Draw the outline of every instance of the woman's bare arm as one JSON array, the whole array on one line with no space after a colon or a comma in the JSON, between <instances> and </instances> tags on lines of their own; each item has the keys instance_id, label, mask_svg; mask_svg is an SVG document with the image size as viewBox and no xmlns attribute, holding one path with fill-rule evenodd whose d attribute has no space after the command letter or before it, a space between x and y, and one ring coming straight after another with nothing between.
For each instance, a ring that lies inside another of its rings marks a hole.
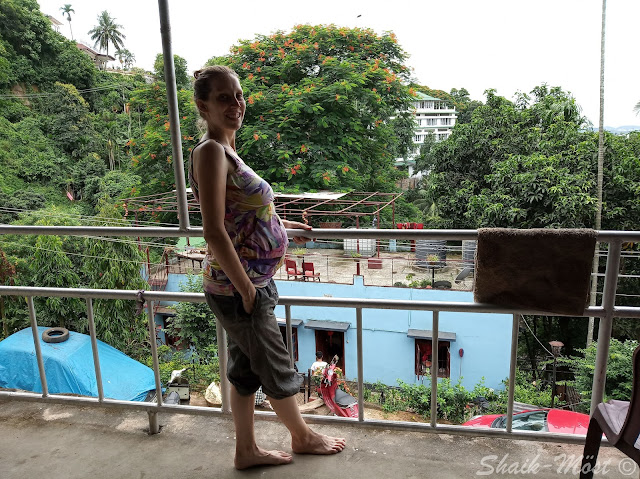
<instances>
[{"instance_id":1,"label":"woman's bare arm","mask_svg":"<svg viewBox=\"0 0 640 479\"><path fill-rule=\"evenodd\" d=\"M312 226L302 223L293 221L285 220L281 220L286 229L295 229L312 230ZM313 241L312 239L302 236L295 236L291 239L297 244L303 244L309 241Z\"/></svg>"},{"instance_id":2,"label":"woman's bare arm","mask_svg":"<svg viewBox=\"0 0 640 479\"><path fill-rule=\"evenodd\" d=\"M193 159L194 163L194 175L199 188L199 195L203 225L204 237L216 260L242 297L245 310L249 313L253 306L256 292L255 288L245 271L224 225L227 175L230 167L223 146L211 140L204 143L194 151Z\"/></svg>"}]
</instances>

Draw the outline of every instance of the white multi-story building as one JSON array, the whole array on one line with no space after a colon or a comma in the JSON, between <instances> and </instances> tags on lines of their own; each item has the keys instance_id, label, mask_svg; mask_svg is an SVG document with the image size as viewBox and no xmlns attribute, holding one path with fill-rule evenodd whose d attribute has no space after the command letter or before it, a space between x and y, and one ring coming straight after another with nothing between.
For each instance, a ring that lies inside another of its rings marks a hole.
<instances>
[{"instance_id":1,"label":"white multi-story building","mask_svg":"<svg viewBox=\"0 0 640 479\"><path fill-rule=\"evenodd\" d=\"M449 137L456 122L457 117L457 113L455 109L451 104L444 100L432 97L421 92L417 92L413 101L412 111L415 117L414 138L414 149L409 153L407 158L396 159L396 167L408 167L410 177L413 176L415 164L415 158L419 152L421 146L424 142L427 135L433 135L436 142L444 140ZM421 172L417 172L418 177Z\"/></svg>"}]
</instances>

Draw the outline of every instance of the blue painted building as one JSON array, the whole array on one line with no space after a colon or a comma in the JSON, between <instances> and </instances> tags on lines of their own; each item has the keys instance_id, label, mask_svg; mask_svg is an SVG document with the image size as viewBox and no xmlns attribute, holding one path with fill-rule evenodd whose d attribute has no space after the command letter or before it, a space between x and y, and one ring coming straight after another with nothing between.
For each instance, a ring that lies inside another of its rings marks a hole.
<instances>
[{"instance_id":1,"label":"blue painted building","mask_svg":"<svg viewBox=\"0 0 640 479\"><path fill-rule=\"evenodd\" d=\"M486 386L498 389L504 387L502 381L508 377L512 324L512 315L485 313L440 312L438 377L449 377L454 384L460 377L465 388L472 389L483 377ZM408 383L428 382L430 375L432 313L428 311L385 310L363 309L363 341L364 381L370 383L380 381L388 385L395 385L398 379ZM302 372L307 370L315 359L315 351L322 350L327 361L336 353L341 357L339 366L343 368L346 377L354 380L357 376L357 341L355 308L347 308L291 306L294 335L294 351L297 367ZM277 281L279 293L284 296L440 301L473 302L473 293L460 291L364 286L362 276L354 276L354 285L292 281ZM166 291L180 291L179 284L184 275L169 274ZM285 318L285 306L277 306L276 311L277 318ZM163 324L163 317L159 315L155 318L159 326ZM284 319L279 319L284 336L285 324Z\"/></svg>"}]
</instances>

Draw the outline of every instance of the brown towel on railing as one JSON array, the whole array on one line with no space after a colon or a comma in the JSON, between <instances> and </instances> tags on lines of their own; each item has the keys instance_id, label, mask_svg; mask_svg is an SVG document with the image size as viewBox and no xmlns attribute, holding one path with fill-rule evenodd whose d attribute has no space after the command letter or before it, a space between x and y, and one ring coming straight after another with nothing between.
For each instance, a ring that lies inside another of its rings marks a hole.
<instances>
[{"instance_id":1,"label":"brown towel on railing","mask_svg":"<svg viewBox=\"0 0 640 479\"><path fill-rule=\"evenodd\" d=\"M533 310L572 315L582 315L587 304L596 239L596 231L588 229L532 229L526 230L495 228L479 229L476 256L474 300L481 303L490 303L515 309Z\"/></svg>"}]
</instances>

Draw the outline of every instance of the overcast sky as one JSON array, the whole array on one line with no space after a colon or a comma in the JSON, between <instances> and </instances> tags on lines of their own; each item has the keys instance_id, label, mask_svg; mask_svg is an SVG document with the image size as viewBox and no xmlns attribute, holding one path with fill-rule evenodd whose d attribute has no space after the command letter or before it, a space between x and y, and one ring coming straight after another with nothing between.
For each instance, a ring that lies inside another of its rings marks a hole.
<instances>
[{"instance_id":1,"label":"overcast sky","mask_svg":"<svg viewBox=\"0 0 640 479\"><path fill-rule=\"evenodd\" d=\"M173 52L187 59L190 72L199 68L212 56L227 54L238 39L251 39L257 34L268 34L277 30L289 31L296 24L335 24L339 26L371 28L377 32L392 31L397 35L399 43L409 55L407 65L414 69L414 76L420 84L449 92L453 88L467 88L473 99L484 100L483 92L490 87L510 100L517 91L529 92L534 87L544 82L571 92L594 126L598 126L601 17L602 0L416 0L412 1L398 0L383 2L352 0L324 0L315 2L248 0L242 1L184 0L170 2ZM640 101L640 64L638 60L640 0L610 0L607 4L605 86L605 126L640 125L640 117L633 112L634 105ZM151 71L156 54L162 52L157 2L146 0L112 0L101 4L92 0L40 0L41 10L65 22L59 30L69 38L69 27L59 10L63 3L70 2L76 13L71 17L75 39L91 43L87 32L97 24L97 16L105 7L126 34L125 46L136 56L136 65Z\"/></svg>"}]
</instances>

